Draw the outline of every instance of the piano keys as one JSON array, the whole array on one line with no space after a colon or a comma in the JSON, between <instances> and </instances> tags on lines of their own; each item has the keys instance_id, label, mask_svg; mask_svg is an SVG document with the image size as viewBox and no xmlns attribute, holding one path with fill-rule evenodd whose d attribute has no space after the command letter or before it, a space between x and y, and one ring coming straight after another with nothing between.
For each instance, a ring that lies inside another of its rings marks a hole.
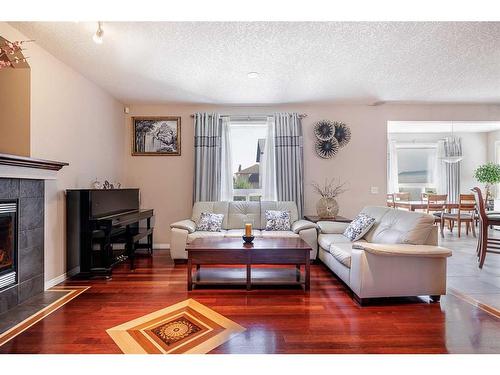
<instances>
[{"instance_id":1,"label":"piano keys","mask_svg":"<svg viewBox=\"0 0 500 375\"><path fill-rule=\"evenodd\" d=\"M78 274L82 277L104 276L110 278L113 266L128 259L133 270L134 266L134 256L137 249L146 248L151 255L153 250L153 228L151 223L154 213L152 209L140 209L139 200L139 189L113 189L107 190L85 189L71 189L66 191L67 231L67 273L71 275ZM146 244L140 242L142 238L147 240Z\"/></svg>"}]
</instances>

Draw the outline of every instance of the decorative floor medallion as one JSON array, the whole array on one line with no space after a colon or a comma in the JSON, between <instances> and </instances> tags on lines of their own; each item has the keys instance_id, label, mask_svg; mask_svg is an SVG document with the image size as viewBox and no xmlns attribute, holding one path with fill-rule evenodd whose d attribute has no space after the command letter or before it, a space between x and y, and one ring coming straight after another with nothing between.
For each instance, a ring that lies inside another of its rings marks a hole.
<instances>
[{"instance_id":1,"label":"decorative floor medallion","mask_svg":"<svg viewBox=\"0 0 500 375\"><path fill-rule=\"evenodd\" d=\"M206 353L230 339L234 335L246 329L192 299L184 301L112 328L106 331L125 354L181 354L185 353L196 354Z\"/></svg>"}]
</instances>

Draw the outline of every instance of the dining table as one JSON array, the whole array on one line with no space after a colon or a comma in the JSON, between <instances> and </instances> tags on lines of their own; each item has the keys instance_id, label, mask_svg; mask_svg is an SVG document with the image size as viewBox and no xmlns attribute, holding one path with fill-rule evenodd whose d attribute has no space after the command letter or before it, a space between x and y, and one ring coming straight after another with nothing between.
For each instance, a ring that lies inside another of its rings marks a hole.
<instances>
[{"instance_id":1,"label":"dining table","mask_svg":"<svg viewBox=\"0 0 500 375\"><path fill-rule=\"evenodd\" d=\"M389 206L397 208L407 209L411 211L420 210L426 210L428 207L428 202L419 200L410 201L400 201L388 202ZM431 204L430 207L440 207L444 206L444 207L448 212L454 209L459 209L459 203L445 203L443 204Z\"/></svg>"}]
</instances>

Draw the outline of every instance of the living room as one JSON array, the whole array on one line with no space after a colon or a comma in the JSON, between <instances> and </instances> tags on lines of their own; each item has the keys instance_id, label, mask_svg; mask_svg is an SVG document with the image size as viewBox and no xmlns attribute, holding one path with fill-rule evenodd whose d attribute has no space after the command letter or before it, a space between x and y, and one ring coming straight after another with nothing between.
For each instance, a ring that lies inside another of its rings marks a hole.
<instances>
[{"instance_id":1,"label":"living room","mask_svg":"<svg viewBox=\"0 0 500 375\"><path fill-rule=\"evenodd\" d=\"M76 14L84 4L59 17L16 15L3 14L0 23L0 163L0 219L17 225L4 231L13 244L0 246L12 271L0 271L0 354L85 354L210 353L229 354L498 354L500 350L500 257L495 256L498 218L493 205L500 192L500 169L497 148L500 119L496 64L500 24L496 22L432 22L423 13L410 20L397 14L388 22L367 18L330 21L319 15L265 20L250 13L247 20L229 12L222 22L218 16L170 19L136 18L129 14L110 18L109 11ZM429 150L425 183L403 179L426 168L404 169L404 154L398 155L400 169L391 161L392 143L402 149L416 143ZM438 142L461 142L450 154L439 155ZM445 194L444 203L432 204L432 197ZM478 171L483 165L489 167L484 180ZM437 160L447 171L430 167ZM495 21L490 14L480 21Z\"/></svg>"}]
</instances>

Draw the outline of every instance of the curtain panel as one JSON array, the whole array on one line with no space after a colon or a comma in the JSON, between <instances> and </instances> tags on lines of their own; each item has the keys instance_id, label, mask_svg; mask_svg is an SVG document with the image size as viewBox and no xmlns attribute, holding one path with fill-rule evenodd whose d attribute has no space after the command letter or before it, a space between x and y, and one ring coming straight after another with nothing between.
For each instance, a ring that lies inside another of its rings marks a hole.
<instances>
[{"instance_id":1,"label":"curtain panel","mask_svg":"<svg viewBox=\"0 0 500 375\"><path fill-rule=\"evenodd\" d=\"M447 163L442 158L455 155L445 146L445 140L439 140L438 142L437 157L439 166L438 171L439 171L438 184L437 183L438 189L437 190L439 194L447 194L449 203L458 203L459 199L460 189L461 162Z\"/></svg>"},{"instance_id":2,"label":"curtain panel","mask_svg":"<svg viewBox=\"0 0 500 375\"><path fill-rule=\"evenodd\" d=\"M264 149L264 157L261 164L262 170L262 182L263 194L262 199L265 201L277 201L276 180L275 146L275 124L274 117L269 116L267 119L266 139Z\"/></svg>"},{"instance_id":3,"label":"curtain panel","mask_svg":"<svg viewBox=\"0 0 500 375\"><path fill-rule=\"evenodd\" d=\"M274 142L275 156L276 196L278 201L295 201L297 205L299 217L302 218L304 204L303 161L303 146L302 127L300 118L297 113L276 113L274 116Z\"/></svg>"},{"instance_id":4,"label":"curtain panel","mask_svg":"<svg viewBox=\"0 0 500 375\"><path fill-rule=\"evenodd\" d=\"M195 137L195 162L194 185L194 191L193 196L194 202L201 201L217 201L221 199L222 165L222 122L219 114L215 113L197 113L194 115Z\"/></svg>"}]
</instances>

